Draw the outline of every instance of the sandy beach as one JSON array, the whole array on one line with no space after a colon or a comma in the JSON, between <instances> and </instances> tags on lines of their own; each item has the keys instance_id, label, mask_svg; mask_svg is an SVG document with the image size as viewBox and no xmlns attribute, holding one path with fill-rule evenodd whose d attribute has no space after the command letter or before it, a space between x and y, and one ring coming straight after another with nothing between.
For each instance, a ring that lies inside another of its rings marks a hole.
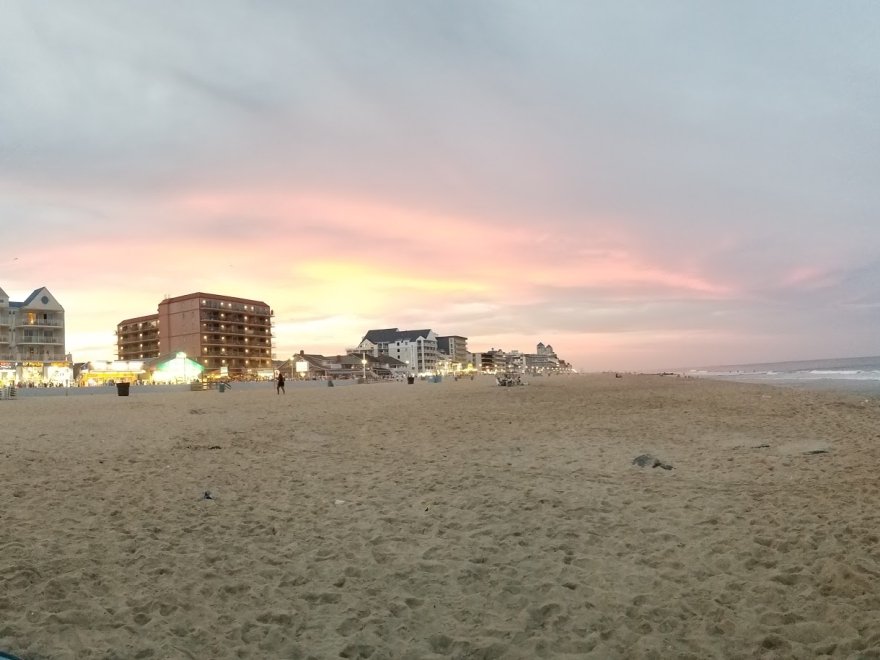
<instances>
[{"instance_id":1,"label":"sandy beach","mask_svg":"<svg viewBox=\"0 0 880 660\"><path fill-rule=\"evenodd\" d=\"M273 388L175 392L24 397L0 403L0 649L28 660L102 658L412 658L735 658L880 657L880 462L880 400L859 395L669 377L609 375L534 378L524 387L500 388L493 379L297 388L277 397ZM639 468L631 460L648 452L674 469Z\"/></svg>"}]
</instances>

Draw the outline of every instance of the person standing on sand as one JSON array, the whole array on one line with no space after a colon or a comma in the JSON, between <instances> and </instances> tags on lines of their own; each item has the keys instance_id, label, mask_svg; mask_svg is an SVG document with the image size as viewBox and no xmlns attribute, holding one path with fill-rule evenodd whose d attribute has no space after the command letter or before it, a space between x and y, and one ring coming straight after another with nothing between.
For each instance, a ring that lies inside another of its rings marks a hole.
<instances>
[{"instance_id":1,"label":"person standing on sand","mask_svg":"<svg viewBox=\"0 0 880 660\"><path fill-rule=\"evenodd\" d=\"M278 394L285 393L285 381L283 373L279 372L276 385L276 393Z\"/></svg>"}]
</instances>

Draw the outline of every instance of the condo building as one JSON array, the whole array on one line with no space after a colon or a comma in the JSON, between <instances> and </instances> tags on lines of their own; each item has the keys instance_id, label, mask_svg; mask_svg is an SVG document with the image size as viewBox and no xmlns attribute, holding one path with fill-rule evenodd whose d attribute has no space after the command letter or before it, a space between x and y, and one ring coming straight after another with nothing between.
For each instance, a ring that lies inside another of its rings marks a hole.
<instances>
[{"instance_id":1,"label":"condo building","mask_svg":"<svg viewBox=\"0 0 880 660\"><path fill-rule=\"evenodd\" d=\"M369 330L357 347L347 349L348 353L370 354L377 357L382 356L389 356L404 363L408 372L413 373L433 373L437 370L438 358L438 338L435 332L431 329L402 331L396 328Z\"/></svg>"},{"instance_id":2,"label":"condo building","mask_svg":"<svg viewBox=\"0 0 880 660\"><path fill-rule=\"evenodd\" d=\"M536 352L533 354L524 354L526 370L532 373L552 373L560 371L560 361L552 346L548 344L546 346L540 341L536 347Z\"/></svg>"},{"instance_id":3,"label":"condo building","mask_svg":"<svg viewBox=\"0 0 880 660\"><path fill-rule=\"evenodd\" d=\"M183 353L203 366L207 375L238 377L271 377L273 373L273 312L264 301L197 292L163 300L158 306L157 313L124 320L117 325L117 352L119 360L134 360L154 358L163 355Z\"/></svg>"},{"instance_id":4,"label":"condo building","mask_svg":"<svg viewBox=\"0 0 880 660\"><path fill-rule=\"evenodd\" d=\"M446 358L452 365L467 365L469 361L469 352L467 346L467 337L451 335L453 336L440 336L437 338L438 346L438 352Z\"/></svg>"},{"instance_id":5,"label":"condo building","mask_svg":"<svg viewBox=\"0 0 880 660\"><path fill-rule=\"evenodd\" d=\"M25 300L20 302L12 301L4 291L0 288L0 382L17 383L24 385L66 385L72 378L72 366L65 352L65 322L64 309L45 286L33 291Z\"/></svg>"},{"instance_id":6,"label":"condo building","mask_svg":"<svg viewBox=\"0 0 880 660\"><path fill-rule=\"evenodd\" d=\"M117 326L117 352L119 360L140 360L158 357L160 353L158 313L122 321Z\"/></svg>"}]
</instances>

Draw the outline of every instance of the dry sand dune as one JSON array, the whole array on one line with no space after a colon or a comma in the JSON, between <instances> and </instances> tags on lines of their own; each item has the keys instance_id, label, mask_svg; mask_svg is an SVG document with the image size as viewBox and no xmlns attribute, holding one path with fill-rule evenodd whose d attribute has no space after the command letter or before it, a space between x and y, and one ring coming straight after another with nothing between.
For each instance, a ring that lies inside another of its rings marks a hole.
<instances>
[{"instance_id":1,"label":"dry sand dune","mask_svg":"<svg viewBox=\"0 0 880 660\"><path fill-rule=\"evenodd\" d=\"M534 380L526 387L498 388L491 379L306 389L206 392L25 398L0 402L0 648L29 659L60 658L732 658L880 657L880 523L878 489L880 401L857 396L663 377L597 375ZM675 466L673 470L634 467L630 461L646 451Z\"/></svg>"}]
</instances>

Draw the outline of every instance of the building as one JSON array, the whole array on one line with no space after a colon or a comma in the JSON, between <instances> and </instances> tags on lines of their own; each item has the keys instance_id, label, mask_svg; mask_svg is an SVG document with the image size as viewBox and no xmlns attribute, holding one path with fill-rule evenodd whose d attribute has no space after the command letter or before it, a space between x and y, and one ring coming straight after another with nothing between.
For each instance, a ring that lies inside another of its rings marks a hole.
<instances>
[{"instance_id":1,"label":"building","mask_svg":"<svg viewBox=\"0 0 880 660\"><path fill-rule=\"evenodd\" d=\"M524 355L518 350L512 350L505 353L503 362L500 366L496 361L496 371L504 371L522 373L525 369L525 362Z\"/></svg>"},{"instance_id":2,"label":"building","mask_svg":"<svg viewBox=\"0 0 880 660\"><path fill-rule=\"evenodd\" d=\"M160 353L158 314L153 314L122 321L117 327L117 353L120 360L140 360L158 357Z\"/></svg>"},{"instance_id":3,"label":"building","mask_svg":"<svg viewBox=\"0 0 880 660\"><path fill-rule=\"evenodd\" d=\"M453 368L462 369L468 365L469 359L469 353L467 347L467 338L460 336L440 336L437 338L438 346L438 352L446 358L451 364Z\"/></svg>"},{"instance_id":4,"label":"building","mask_svg":"<svg viewBox=\"0 0 880 660\"><path fill-rule=\"evenodd\" d=\"M117 325L117 354L119 360L144 360L166 355L184 353L204 367L206 375L251 378L260 377L269 378L273 376L272 331L273 312L264 301L197 292L163 300L159 303L157 313L124 320Z\"/></svg>"},{"instance_id":5,"label":"building","mask_svg":"<svg viewBox=\"0 0 880 660\"><path fill-rule=\"evenodd\" d=\"M79 387L90 387L108 385L123 382L133 383L146 378L143 361L93 361L76 366L76 382Z\"/></svg>"},{"instance_id":6,"label":"building","mask_svg":"<svg viewBox=\"0 0 880 660\"><path fill-rule=\"evenodd\" d=\"M534 354L524 354L526 371L533 374L549 374L558 372L560 369L560 360L554 351L552 346L548 344L538 343Z\"/></svg>"},{"instance_id":7,"label":"building","mask_svg":"<svg viewBox=\"0 0 880 660\"><path fill-rule=\"evenodd\" d=\"M297 380L334 380L366 377L372 379L403 378L406 374L406 364L387 355L375 356L371 354L350 353L345 355L325 356L318 354L306 354L302 349L300 353L283 362L276 363L276 370L284 374L286 378Z\"/></svg>"},{"instance_id":8,"label":"building","mask_svg":"<svg viewBox=\"0 0 880 660\"><path fill-rule=\"evenodd\" d=\"M205 368L200 362L187 356L185 352L177 352L145 360L143 366L147 381L154 383L191 383L195 380L200 380Z\"/></svg>"},{"instance_id":9,"label":"building","mask_svg":"<svg viewBox=\"0 0 880 660\"><path fill-rule=\"evenodd\" d=\"M397 328L369 330L357 347L346 349L349 354L357 353L377 356L388 356L405 363L407 372L420 374L433 373L437 370L438 356L438 338L435 332L429 329L401 331Z\"/></svg>"},{"instance_id":10,"label":"building","mask_svg":"<svg viewBox=\"0 0 880 660\"><path fill-rule=\"evenodd\" d=\"M492 348L492 350L472 353L475 369L484 373L493 373L505 370L506 366L506 355L503 350Z\"/></svg>"},{"instance_id":11,"label":"building","mask_svg":"<svg viewBox=\"0 0 880 660\"><path fill-rule=\"evenodd\" d=\"M471 355L475 368L479 371L486 373L496 373L505 372L526 373L534 375L543 375L566 374L574 372L571 365L558 357L552 346L538 342L535 353L529 354L514 350L507 352L493 348L489 351L472 353Z\"/></svg>"},{"instance_id":12,"label":"building","mask_svg":"<svg viewBox=\"0 0 880 660\"><path fill-rule=\"evenodd\" d=\"M68 385L73 378L72 365L65 351L65 314L63 308L45 286L35 290L22 302L11 301L6 293L0 288L0 382L14 382L26 385Z\"/></svg>"}]
</instances>

